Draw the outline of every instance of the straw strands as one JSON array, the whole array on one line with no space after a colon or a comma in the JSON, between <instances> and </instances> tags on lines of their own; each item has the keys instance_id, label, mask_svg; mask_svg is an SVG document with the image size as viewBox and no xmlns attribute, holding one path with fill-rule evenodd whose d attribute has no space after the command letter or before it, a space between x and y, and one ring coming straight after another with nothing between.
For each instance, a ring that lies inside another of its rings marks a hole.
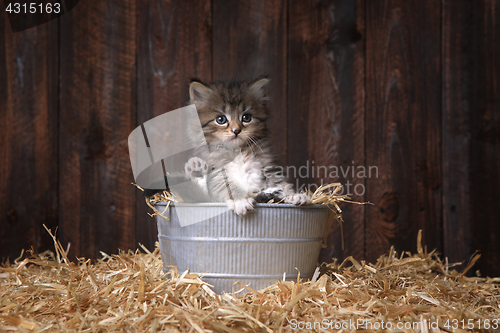
<instances>
[{"instance_id":1,"label":"straw strands","mask_svg":"<svg viewBox=\"0 0 500 333\"><path fill-rule=\"evenodd\" d=\"M339 223L343 222L341 216L342 211L338 204L341 202L347 202L357 204L366 204L358 202L351 201L349 195L339 195L343 188L340 183L333 183L324 185L317 188L315 192L311 194L311 204L322 204L326 205L331 209ZM168 218L164 214L168 209L171 203L178 202L182 202L182 198L178 197L166 190L156 193L150 197L145 197L146 204L153 210L153 214L148 214L152 217L157 215L162 217L168 220ZM160 202L168 202L163 212L158 211L155 205ZM276 202L272 199L267 203L281 204L284 200ZM133 182L132 185L136 186L139 190L144 191L144 189Z\"/></svg>"},{"instance_id":2,"label":"straw strands","mask_svg":"<svg viewBox=\"0 0 500 333\"><path fill-rule=\"evenodd\" d=\"M200 277L171 268L169 273L164 274L158 247L152 252L142 246L142 251L124 252L114 255L102 254L102 258L94 262L80 257L76 263L70 261L67 252L54 237L55 252L46 252L36 255L31 252L11 265L5 264L0 270L0 331L75 332L254 332L351 331L362 329L392 332L461 332L473 327L477 331L498 331L500 324L500 278L465 277L466 273L480 256L474 256L464 272L458 273L440 259L435 252L427 253L420 243L420 235L417 254L404 253L398 256L393 249L386 255L381 256L374 265L350 258L341 263L325 264L318 268L311 281L281 281L259 292L247 286L248 294L241 293L241 285L236 283L232 294L216 295Z\"/></svg>"}]
</instances>

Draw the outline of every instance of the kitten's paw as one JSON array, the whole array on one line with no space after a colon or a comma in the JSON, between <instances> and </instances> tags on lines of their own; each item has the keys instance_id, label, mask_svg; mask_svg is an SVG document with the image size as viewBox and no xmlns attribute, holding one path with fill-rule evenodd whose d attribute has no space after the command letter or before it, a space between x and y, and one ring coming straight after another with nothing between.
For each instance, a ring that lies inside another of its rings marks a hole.
<instances>
[{"instance_id":1,"label":"kitten's paw","mask_svg":"<svg viewBox=\"0 0 500 333\"><path fill-rule=\"evenodd\" d=\"M234 211L237 215L241 216L245 215L248 211L253 211L254 209L255 200L252 198L244 198L246 199L234 200L227 200L226 202L228 206L229 209Z\"/></svg>"},{"instance_id":2,"label":"kitten's paw","mask_svg":"<svg viewBox=\"0 0 500 333\"><path fill-rule=\"evenodd\" d=\"M203 159L196 157L191 157L185 165L185 172L187 176L191 179L204 177L207 174L208 170L208 165Z\"/></svg>"},{"instance_id":3,"label":"kitten's paw","mask_svg":"<svg viewBox=\"0 0 500 333\"><path fill-rule=\"evenodd\" d=\"M269 188L260 192L255 196L255 200L260 203L267 203L271 200L276 203L282 201L285 196L283 189L276 187L272 187L274 188Z\"/></svg>"},{"instance_id":4,"label":"kitten's paw","mask_svg":"<svg viewBox=\"0 0 500 333\"><path fill-rule=\"evenodd\" d=\"M308 194L304 193L298 193L300 194L296 194L290 195L286 197L285 198L284 202L290 204L299 205L310 204L311 200L310 196Z\"/></svg>"}]
</instances>

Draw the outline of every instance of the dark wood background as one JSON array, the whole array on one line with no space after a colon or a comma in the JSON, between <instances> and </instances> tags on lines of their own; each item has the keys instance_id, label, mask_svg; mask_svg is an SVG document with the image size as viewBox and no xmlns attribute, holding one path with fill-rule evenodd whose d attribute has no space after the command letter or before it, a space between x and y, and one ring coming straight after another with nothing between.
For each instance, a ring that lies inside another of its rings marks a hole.
<instances>
[{"instance_id":1,"label":"dark wood background","mask_svg":"<svg viewBox=\"0 0 500 333\"><path fill-rule=\"evenodd\" d=\"M327 261L348 256L373 261L393 245L399 251L416 251L417 230L422 229L428 250L436 249L452 262L467 260L476 249L483 255L476 267L484 275L500 275L500 217L497 206L500 200L500 0L419 0L251 1L201 0L141 1L137 0L81 1L74 9L57 20L14 35L4 13L0 29L0 235L0 257L15 259L23 248L41 251L52 248L52 241L41 224L56 229L62 244L71 243L71 256L99 257L99 252L116 253L118 249L136 249L139 242L153 248L157 230L140 193L129 183L133 181L126 138L135 127L159 114L184 106L188 99L187 83L193 76L207 81L236 76L246 79L268 73L272 81L269 87L273 117L270 123L281 163L298 167L314 161L316 166L378 166L378 177L325 179L363 185L367 192L353 199L373 202L374 206L343 205L345 249L341 250L339 228L334 225L321 259ZM312 176L301 183L320 182Z\"/></svg>"}]
</instances>

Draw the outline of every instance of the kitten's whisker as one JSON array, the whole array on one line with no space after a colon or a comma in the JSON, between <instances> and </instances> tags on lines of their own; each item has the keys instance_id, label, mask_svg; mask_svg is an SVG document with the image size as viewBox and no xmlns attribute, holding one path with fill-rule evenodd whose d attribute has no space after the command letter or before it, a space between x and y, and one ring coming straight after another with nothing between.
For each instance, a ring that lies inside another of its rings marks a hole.
<instances>
[{"instance_id":1,"label":"kitten's whisker","mask_svg":"<svg viewBox=\"0 0 500 333\"><path fill-rule=\"evenodd\" d=\"M254 140L253 142L252 137L248 137L247 146L248 144L248 146L252 151L254 154L254 151L252 147L253 144L254 146Z\"/></svg>"},{"instance_id":2,"label":"kitten's whisker","mask_svg":"<svg viewBox=\"0 0 500 333\"><path fill-rule=\"evenodd\" d=\"M259 144L260 140L261 139L255 138L259 147L259 150L260 148L262 152L261 144Z\"/></svg>"},{"instance_id":3,"label":"kitten's whisker","mask_svg":"<svg viewBox=\"0 0 500 333\"><path fill-rule=\"evenodd\" d=\"M249 137L249 141L251 142L251 145L256 145L257 147L257 144L255 140L254 141L253 137ZM255 154L255 152L252 147L252 150Z\"/></svg>"},{"instance_id":4,"label":"kitten's whisker","mask_svg":"<svg viewBox=\"0 0 500 333\"><path fill-rule=\"evenodd\" d=\"M254 151L250 142L247 142L247 146L249 147L252 152L253 155L255 155L255 151Z\"/></svg>"},{"instance_id":5,"label":"kitten's whisker","mask_svg":"<svg viewBox=\"0 0 500 333\"><path fill-rule=\"evenodd\" d=\"M256 137L250 137L248 138L252 140L251 141L261 150L262 153L263 151L261 147L258 142L258 138Z\"/></svg>"}]
</instances>

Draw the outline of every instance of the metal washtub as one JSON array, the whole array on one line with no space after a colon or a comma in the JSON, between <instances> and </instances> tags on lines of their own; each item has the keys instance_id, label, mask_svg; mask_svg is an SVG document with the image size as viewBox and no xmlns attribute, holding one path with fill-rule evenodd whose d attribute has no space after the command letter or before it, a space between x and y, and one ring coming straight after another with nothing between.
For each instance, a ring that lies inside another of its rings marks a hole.
<instances>
[{"instance_id":1,"label":"metal washtub","mask_svg":"<svg viewBox=\"0 0 500 333\"><path fill-rule=\"evenodd\" d=\"M181 273L189 268L190 272L199 274L203 280L214 286L213 290L217 293L224 291L231 292L233 283L238 281L258 290L273 284L286 273L286 278L291 280L296 279L299 271L302 278L310 278L314 273L330 212L329 208L323 205L296 206L287 204L256 204L255 211L241 217L228 210L224 203L174 203L165 214L170 220L157 216L158 233L164 273L168 271L167 265L176 265ZM197 216L203 222L181 227L177 218L176 209L184 209ZM160 212L164 210L166 203L160 203L156 205ZM203 216L215 216L205 220Z\"/></svg>"}]
</instances>

